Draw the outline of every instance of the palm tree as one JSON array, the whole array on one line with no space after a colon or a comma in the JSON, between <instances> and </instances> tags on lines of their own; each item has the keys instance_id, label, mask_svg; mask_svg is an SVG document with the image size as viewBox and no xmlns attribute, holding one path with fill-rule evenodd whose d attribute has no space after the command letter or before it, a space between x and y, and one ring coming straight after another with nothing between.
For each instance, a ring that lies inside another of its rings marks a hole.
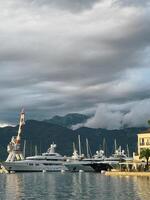
<instances>
[{"instance_id":1,"label":"palm tree","mask_svg":"<svg viewBox=\"0 0 150 200\"><path fill-rule=\"evenodd\" d=\"M140 158L145 158L147 163L146 164L146 168L148 171L148 166L150 155L150 149L148 148L144 149L140 152Z\"/></svg>"}]
</instances>

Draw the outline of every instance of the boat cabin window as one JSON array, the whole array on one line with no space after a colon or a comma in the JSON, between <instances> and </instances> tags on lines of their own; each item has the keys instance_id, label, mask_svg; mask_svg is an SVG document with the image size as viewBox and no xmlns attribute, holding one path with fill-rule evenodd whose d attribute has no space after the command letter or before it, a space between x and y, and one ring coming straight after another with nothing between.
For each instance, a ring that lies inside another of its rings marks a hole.
<instances>
[{"instance_id":1,"label":"boat cabin window","mask_svg":"<svg viewBox=\"0 0 150 200\"><path fill-rule=\"evenodd\" d=\"M29 163L30 166L33 166L33 163Z\"/></svg>"},{"instance_id":2,"label":"boat cabin window","mask_svg":"<svg viewBox=\"0 0 150 200\"><path fill-rule=\"evenodd\" d=\"M61 165L58 163L44 163L42 164L47 166L50 165Z\"/></svg>"},{"instance_id":3,"label":"boat cabin window","mask_svg":"<svg viewBox=\"0 0 150 200\"><path fill-rule=\"evenodd\" d=\"M28 158L25 160L44 160L44 158Z\"/></svg>"},{"instance_id":4,"label":"boat cabin window","mask_svg":"<svg viewBox=\"0 0 150 200\"><path fill-rule=\"evenodd\" d=\"M56 154L46 153L42 155L46 156L56 156Z\"/></svg>"},{"instance_id":5,"label":"boat cabin window","mask_svg":"<svg viewBox=\"0 0 150 200\"><path fill-rule=\"evenodd\" d=\"M46 158L47 161L60 161L57 159L50 159Z\"/></svg>"}]
</instances>

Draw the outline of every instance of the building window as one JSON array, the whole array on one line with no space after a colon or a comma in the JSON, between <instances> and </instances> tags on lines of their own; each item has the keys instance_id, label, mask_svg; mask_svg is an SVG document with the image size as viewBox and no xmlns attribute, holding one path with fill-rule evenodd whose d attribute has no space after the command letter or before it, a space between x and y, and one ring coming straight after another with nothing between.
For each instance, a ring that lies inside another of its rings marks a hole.
<instances>
[{"instance_id":1,"label":"building window","mask_svg":"<svg viewBox=\"0 0 150 200\"><path fill-rule=\"evenodd\" d=\"M150 144L150 139L147 139L146 145L149 146Z\"/></svg>"},{"instance_id":2,"label":"building window","mask_svg":"<svg viewBox=\"0 0 150 200\"><path fill-rule=\"evenodd\" d=\"M145 145L144 140L144 138L141 138L140 141L140 145L143 146Z\"/></svg>"}]
</instances>

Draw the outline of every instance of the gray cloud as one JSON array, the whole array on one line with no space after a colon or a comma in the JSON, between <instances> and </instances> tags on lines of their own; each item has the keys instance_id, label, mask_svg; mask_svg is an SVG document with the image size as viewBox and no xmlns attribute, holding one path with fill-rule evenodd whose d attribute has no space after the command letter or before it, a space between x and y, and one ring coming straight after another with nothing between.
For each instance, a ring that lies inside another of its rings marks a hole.
<instances>
[{"instance_id":1,"label":"gray cloud","mask_svg":"<svg viewBox=\"0 0 150 200\"><path fill-rule=\"evenodd\" d=\"M0 113L0 121L8 121L13 122L17 119L14 116L23 105L27 109L28 117L39 119L47 118L55 114L65 114L69 112L81 112L85 113L89 110L96 110L97 106L102 105L106 112L105 123L106 125L108 116L109 110L105 109L107 105L115 106L116 104L123 105L127 103L135 102L139 103L150 98L149 64L150 44L150 9L147 3L137 7L137 1L133 1L132 5L127 1L123 4L118 1L109 0L101 1L40 1L31 1L7 0L0 4L0 9L1 13L0 18L1 23L0 30L0 98L1 102ZM118 111L113 119L116 117L116 122L114 122L114 127L118 127L118 119L122 112Z\"/></svg>"},{"instance_id":2,"label":"gray cloud","mask_svg":"<svg viewBox=\"0 0 150 200\"><path fill-rule=\"evenodd\" d=\"M86 9L91 9L95 3L100 2L100 0L75 0L77 1L71 0L27 0L31 3L35 5L42 6L46 5L47 7L47 5L56 7L62 9L69 10L73 12L78 12L82 11Z\"/></svg>"},{"instance_id":3,"label":"gray cloud","mask_svg":"<svg viewBox=\"0 0 150 200\"><path fill-rule=\"evenodd\" d=\"M85 126L96 128L100 128L98 127L109 129L120 129L126 127L137 127L148 126L148 122L147 124L148 119L150 119L150 99L146 99L139 102L140 101L124 104L120 105L106 104L100 104L96 112L95 116L88 120L86 124L82 125ZM78 128L77 126L74 128Z\"/></svg>"},{"instance_id":4,"label":"gray cloud","mask_svg":"<svg viewBox=\"0 0 150 200\"><path fill-rule=\"evenodd\" d=\"M144 1L138 0L122 0L124 1L120 0L114 0L114 3L117 3L118 5L118 3L123 6L140 6L144 7L148 5L149 5L149 0L142 0Z\"/></svg>"}]
</instances>

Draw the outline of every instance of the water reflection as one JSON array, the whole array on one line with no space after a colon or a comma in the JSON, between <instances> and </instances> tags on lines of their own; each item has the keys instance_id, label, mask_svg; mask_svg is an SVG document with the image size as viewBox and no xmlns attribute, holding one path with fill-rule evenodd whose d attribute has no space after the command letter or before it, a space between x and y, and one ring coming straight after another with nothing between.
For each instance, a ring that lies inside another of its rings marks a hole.
<instances>
[{"instance_id":1,"label":"water reflection","mask_svg":"<svg viewBox=\"0 0 150 200\"><path fill-rule=\"evenodd\" d=\"M132 177L108 177L104 175L91 173L63 173L65 174L57 173L19 173L17 174L10 174L0 175L0 199L9 200L27 199L54 200L60 199L63 200L69 199L70 200L82 199L91 200L91 199L98 200L127 200L149 200L150 192L150 178Z\"/></svg>"},{"instance_id":2,"label":"water reflection","mask_svg":"<svg viewBox=\"0 0 150 200\"><path fill-rule=\"evenodd\" d=\"M137 191L139 196L141 200L149 200L150 198L150 178L148 177L137 177L135 181L136 181L137 187Z\"/></svg>"},{"instance_id":3,"label":"water reflection","mask_svg":"<svg viewBox=\"0 0 150 200\"><path fill-rule=\"evenodd\" d=\"M0 196L4 198L1 199L10 199L14 200L19 198L21 195L21 190L19 182L20 181L16 175L14 174L10 174L6 175L7 174L1 176L3 177L0 178L3 178L3 183L0 184L4 186L3 187L1 190L1 194Z\"/></svg>"}]
</instances>

